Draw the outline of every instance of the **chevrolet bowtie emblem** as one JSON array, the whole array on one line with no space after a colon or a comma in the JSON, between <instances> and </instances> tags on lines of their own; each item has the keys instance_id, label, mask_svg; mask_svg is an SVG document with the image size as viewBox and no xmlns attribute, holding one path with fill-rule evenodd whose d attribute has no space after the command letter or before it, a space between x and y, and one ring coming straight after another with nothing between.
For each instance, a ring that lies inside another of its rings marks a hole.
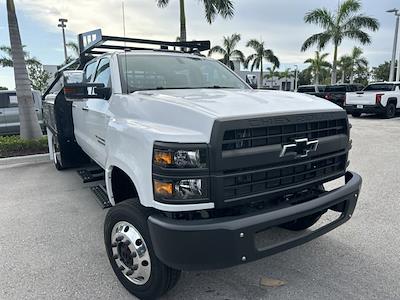
<instances>
[{"instance_id":1,"label":"chevrolet bowtie emblem","mask_svg":"<svg viewBox=\"0 0 400 300\"><path fill-rule=\"evenodd\" d=\"M319 141L315 140L309 141L308 138L304 138L300 139L295 139L293 143L285 145L283 145L282 150L280 154L280 157L290 156L294 156L297 158L303 158L308 156L310 152L315 151L317 150Z\"/></svg>"}]
</instances>

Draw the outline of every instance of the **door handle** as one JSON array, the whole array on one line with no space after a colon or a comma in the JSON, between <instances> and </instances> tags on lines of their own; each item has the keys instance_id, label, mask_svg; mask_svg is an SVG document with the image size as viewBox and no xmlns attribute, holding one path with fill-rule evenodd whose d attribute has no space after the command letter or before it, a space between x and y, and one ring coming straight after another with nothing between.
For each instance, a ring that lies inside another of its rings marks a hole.
<instances>
[{"instance_id":1,"label":"door handle","mask_svg":"<svg viewBox=\"0 0 400 300\"><path fill-rule=\"evenodd\" d=\"M89 111L88 107L82 107L82 110L85 111Z\"/></svg>"}]
</instances>

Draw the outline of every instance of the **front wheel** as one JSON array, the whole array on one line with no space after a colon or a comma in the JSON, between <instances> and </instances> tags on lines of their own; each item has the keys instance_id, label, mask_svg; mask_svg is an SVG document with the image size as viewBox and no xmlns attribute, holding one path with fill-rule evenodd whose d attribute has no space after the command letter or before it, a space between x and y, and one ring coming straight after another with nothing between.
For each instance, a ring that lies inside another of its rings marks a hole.
<instances>
[{"instance_id":1,"label":"front wheel","mask_svg":"<svg viewBox=\"0 0 400 300\"><path fill-rule=\"evenodd\" d=\"M180 276L180 271L168 267L159 260L154 253L147 224L147 219L150 213L140 205L137 199L131 199L122 202L111 208L106 216L104 226L104 239L108 257L114 271L118 279L127 290L140 299L155 299L161 296L174 287Z\"/></svg>"},{"instance_id":2,"label":"front wheel","mask_svg":"<svg viewBox=\"0 0 400 300\"><path fill-rule=\"evenodd\" d=\"M388 103L386 107L386 110L384 114L384 117L390 119L388 118L392 118L395 117L396 111L396 107L394 103Z\"/></svg>"},{"instance_id":3,"label":"front wheel","mask_svg":"<svg viewBox=\"0 0 400 300\"><path fill-rule=\"evenodd\" d=\"M65 169L62 163L61 155L60 153L59 146L57 142L56 137L53 135L52 141L53 145L53 160L54 166L55 166L57 170L61 171L61 170Z\"/></svg>"}]
</instances>

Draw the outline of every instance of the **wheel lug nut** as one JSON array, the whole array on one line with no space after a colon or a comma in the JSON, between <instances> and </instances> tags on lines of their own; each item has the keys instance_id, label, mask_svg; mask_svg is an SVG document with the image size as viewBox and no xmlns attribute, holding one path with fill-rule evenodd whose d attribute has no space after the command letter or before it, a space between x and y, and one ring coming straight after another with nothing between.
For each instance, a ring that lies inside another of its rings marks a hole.
<instances>
[{"instance_id":1,"label":"wheel lug nut","mask_svg":"<svg viewBox=\"0 0 400 300\"><path fill-rule=\"evenodd\" d=\"M135 272L133 270L130 270L126 272L127 277L128 276L130 276Z\"/></svg>"},{"instance_id":2,"label":"wheel lug nut","mask_svg":"<svg viewBox=\"0 0 400 300\"><path fill-rule=\"evenodd\" d=\"M135 270L139 269L138 268L138 265L136 264L134 265L133 265L132 269Z\"/></svg>"},{"instance_id":3,"label":"wheel lug nut","mask_svg":"<svg viewBox=\"0 0 400 300\"><path fill-rule=\"evenodd\" d=\"M116 238L116 241L119 242L123 240L125 238L122 236L120 236Z\"/></svg>"},{"instance_id":4,"label":"wheel lug nut","mask_svg":"<svg viewBox=\"0 0 400 300\"><path fill-rule=\"evenodd\" d=\"M137 257L137 253L136 252L132 252L131 257L136 258Z\"/></svg>"},{"instance_id":5,"label":"wheel lug nut","mask_svg":"<svg viewBox=\"0 0 400 300\"><path fill-rule=\"evenodd\" d=\"M119 257L116 253L114 256L113 254L113 259L118 259Z\"/></svg>"},{"instance_id":6,"label":"wheel lug nut","mask_svg":"<svg viewBox=\"0 0 400 300\"><path fill-rule=\"evenodd\" d=\"M121 271L125 270L125 267L121 265L119 268Z\"/></svg>"},{"instance_id":7,"label":"wheel lug nut","mask_svg":"<svg viewBox=\"0 0 400 300\"><path fill-rule=\"evenodd\" d=\"M131 241L129 240L127 240L123 243L127 246L129 246L131 243Z\"/></svg>"}]
</instances>

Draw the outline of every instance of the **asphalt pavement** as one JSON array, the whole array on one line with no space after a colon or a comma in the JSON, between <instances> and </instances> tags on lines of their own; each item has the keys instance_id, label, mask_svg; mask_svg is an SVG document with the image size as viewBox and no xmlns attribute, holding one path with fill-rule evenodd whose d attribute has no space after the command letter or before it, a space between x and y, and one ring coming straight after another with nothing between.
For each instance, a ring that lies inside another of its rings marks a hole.
<instances>
[{"instance_id":1,"label":"asphalt pavement","mask_svg":"<svg viewBox=\"0 0 400 300\"><path fill-rule=\"evenodd\" d=\"M350 157L351 163L349 169L359 173L363 178L363 187L355 213L349 222L322 237L301 246L258 261L228 269L206 272L184 272L178 285L163 299L400 299L400 118L385 120L373 117L364 117L357 119L351 118L353 146ZM25 162L0 164L0 299L135 299L119 283L114 275L107 259L103 243L103 222L106 211L100 208L88 186L82 183L75 170L59 172L48 162Z\"/></svg>"}]
</instances>

